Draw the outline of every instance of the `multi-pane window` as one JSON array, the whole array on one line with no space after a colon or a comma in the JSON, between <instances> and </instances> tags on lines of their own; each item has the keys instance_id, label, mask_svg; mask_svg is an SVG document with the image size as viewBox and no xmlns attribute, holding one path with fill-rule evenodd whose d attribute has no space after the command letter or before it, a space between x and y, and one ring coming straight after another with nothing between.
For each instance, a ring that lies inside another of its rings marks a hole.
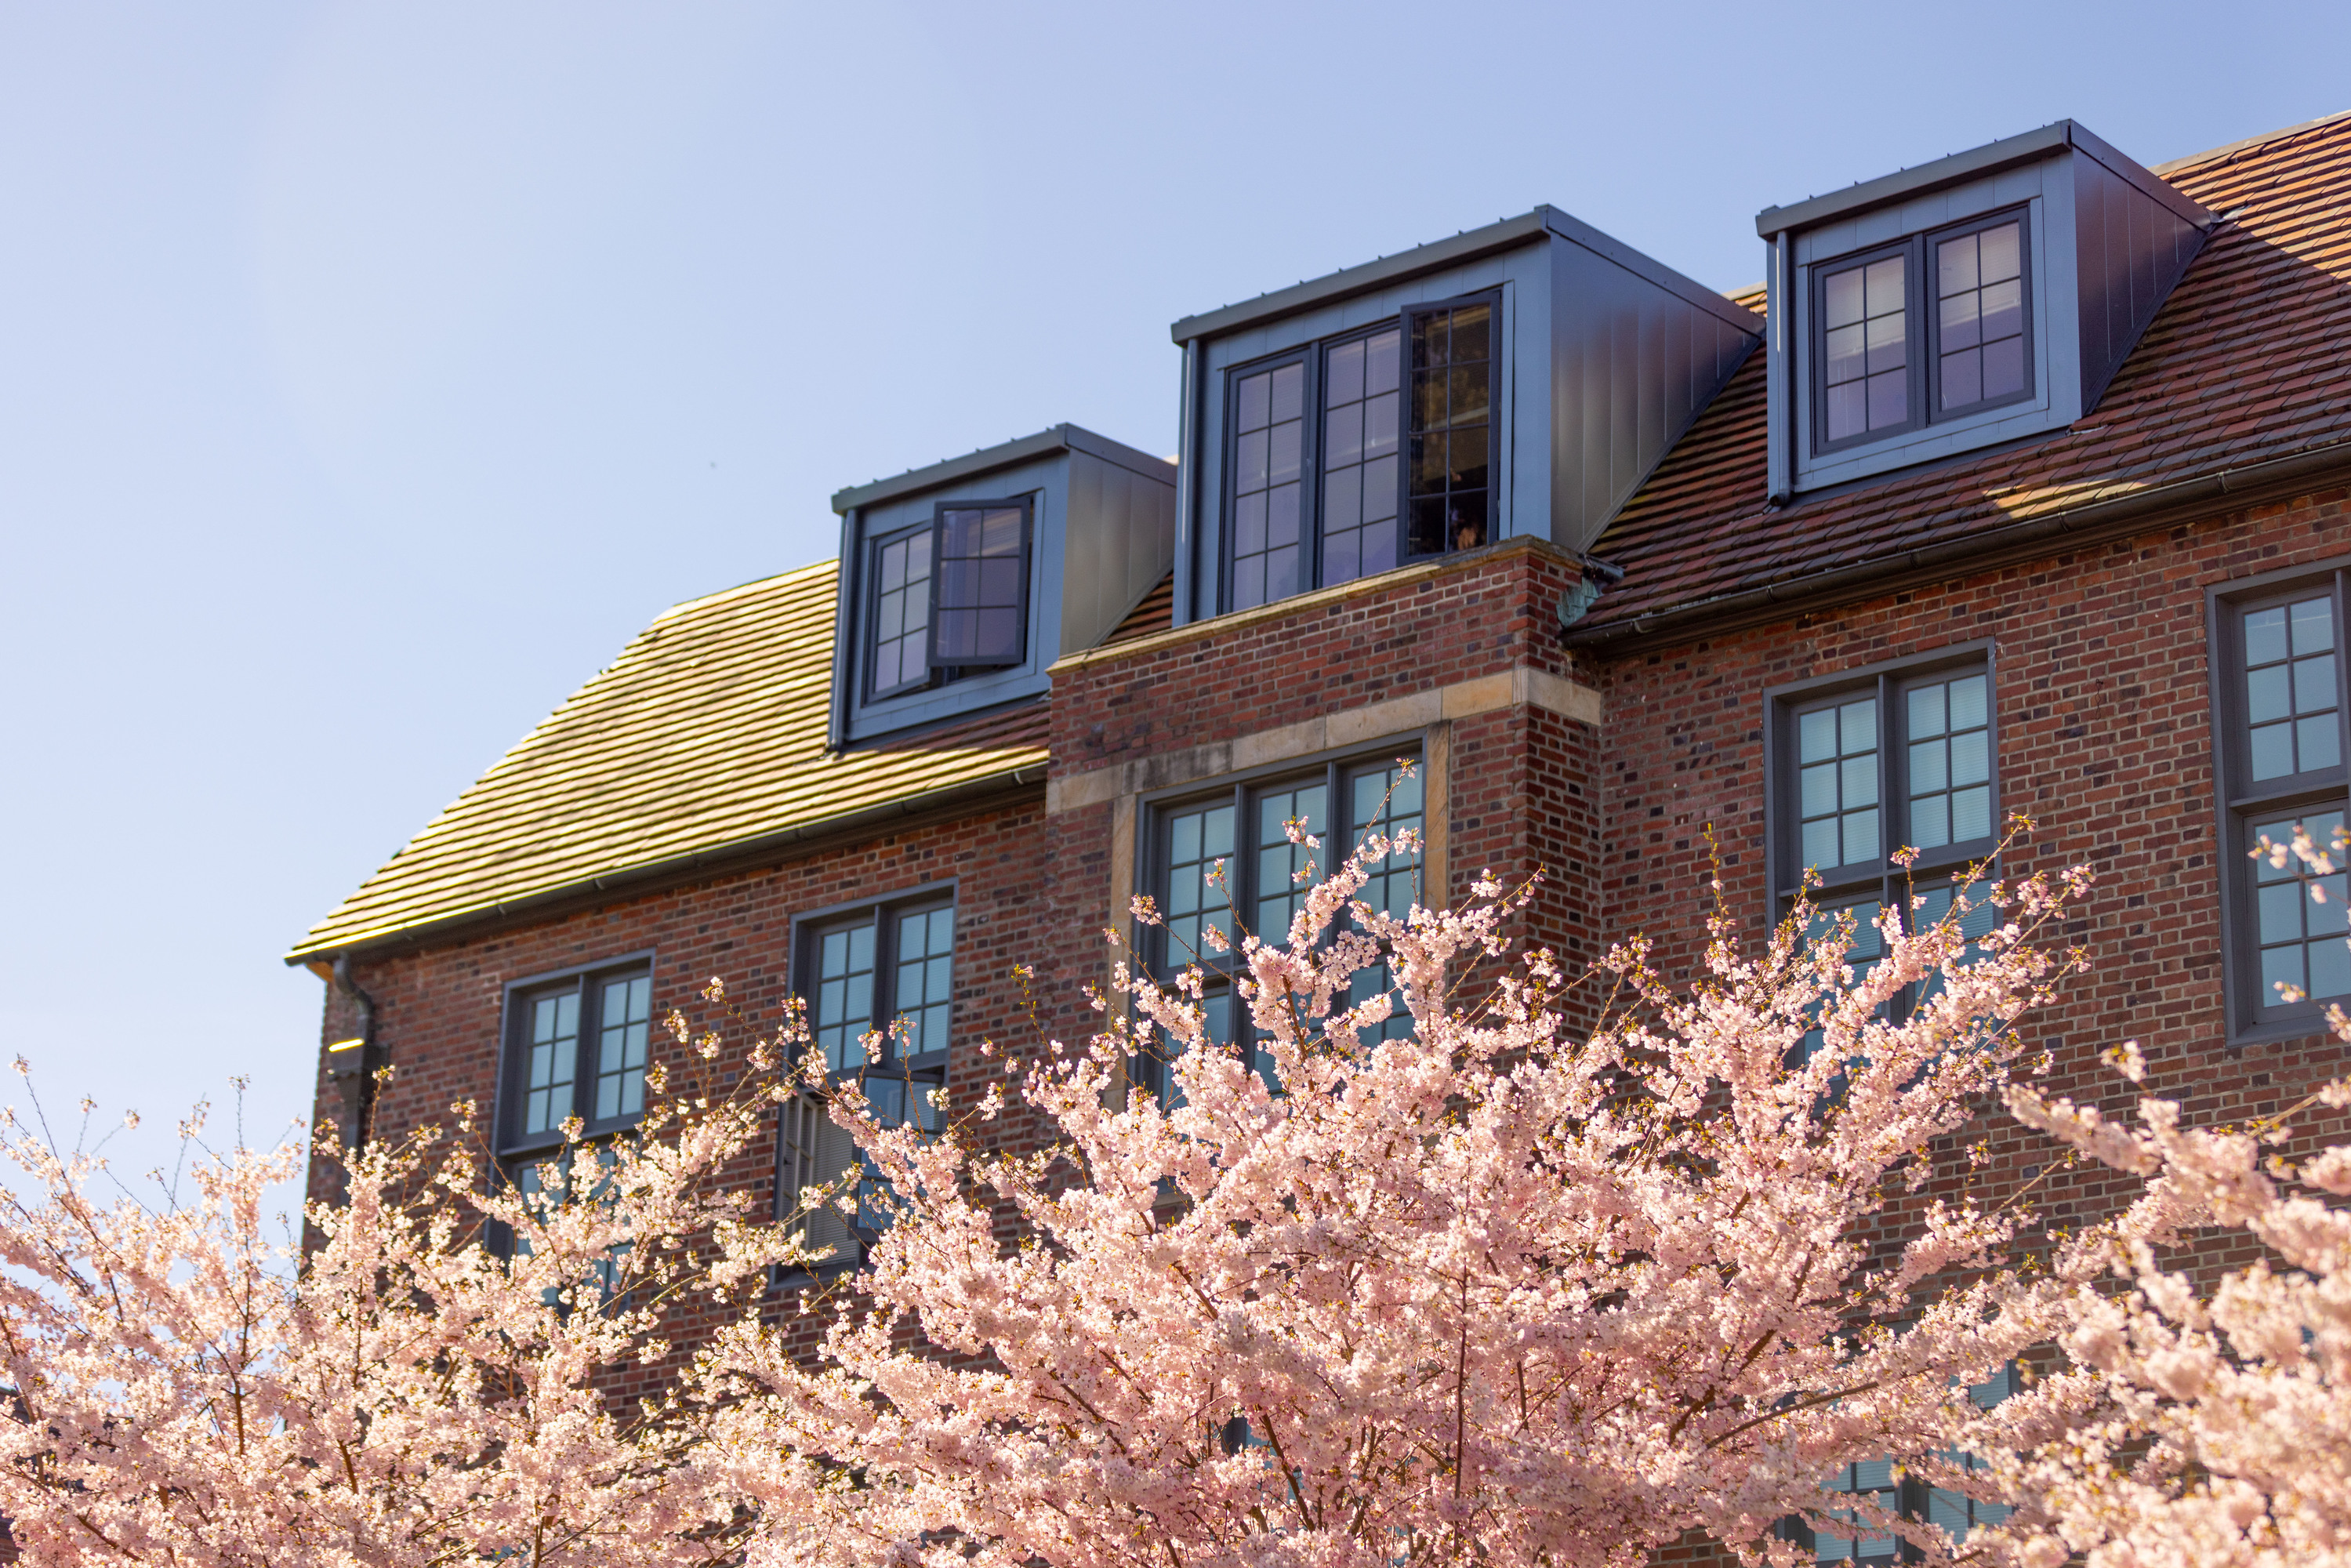
<instances>
[{"instance_id":1,"label":"multi-pane window","mask_svg":"<svg viewBox=\"0 0 2351 1568\"><path fill-rule=\"evenodd\" d=\"M1491 295L1409 308L1395 319L1290 350L1280 359L1243 366L1228 374L1225 609L1238 610L1392 569L1407 557L1426 557L1483 545L1497 533L1494 467L1499 377L1499 297Z\"/></svg>"},{"instance_id":2,"label":"multi-pane window","mask_svg":"<svg viewBox=\"0 0 2351 1568\"><path fill-rule=\"evenodd\" d=\"M2011 220L1937 242L1938 409L1951 413L2019 394L2026 389L2022 222Z\"/></svg>"},{"instance_id":3,"label":"multi-pane window","mask_svg":"<svg viewBox=\"0 0 2351 1568\"><path fill-rule=\"evenodd\" d=\"M814 923L799 936L798 990L807 1004L813 1044L835 1081L857 1076L876 1118L884 1126L912 1124L932 1133L944 1127L944 1114L933 1096L944 1087L949 1056L955 916L953 905L934 895L867 907ZM831 1122L824 1097L804 1093L783 1107L778 1132L778 1213L789 1215L810 1187L833 1186L856 1172L846 1188L856 1198L853 1216L826 1206L809 1214L807 1237L813 1249L831 1249L836 1259L852 1261L884 1222L878 1175L862 1162L849 1135Z\"/></svg>"},{"instance_id":4,"label":"multi-pane window","mask_svg":"<svg viewBox=\"0 0 2351 1568\"><path fill-rule=\"evenodd\" d=\"M928 663L933 669L991 668L1019 664L1025 657L1029 508L1025 499L993 503L941 505L932 533L936 551L932 572L934 596Z\"/></svg>"},{"instance_id":5,"label":"multi-pane window","mask_svg":"<svg viewBox=\"0 0 2351 1568\"><path fill-rule=\"evenodd\" d=\"M1423 826L1423 789L1416 763L1391 751L1223 789L1214 795L1158 807L1150 824L1148 886L1164 919L1147 953L1163 975L1197 962L1205 970L1208 1033L1222 1044L1246 1039L1249 1030L1230 991L1235 959L1206 939L1211 928L1235 946L1243 930L1281 943L1312 882L1301 874L1322 875L1374 831L1394 835ZM1398 851L1384 859L1357 897L1366 904L1399 916L1408 911L1418 891L1419 854ZM1323 842L1314 850L1290 840L1291 823ZM1343 803L1344 831L1332 832L1332 802ZM1356 1001L1366 999L1378 981L1358 977ZM1163 1093L1170 1085L1163 1071L1153 1068ZM1408 1029L1408 1019L1390 1024L1391 1034Z\"/></svg>"},{"instance_id":6,"label":"multi-pane window","mask_svg":"<svg viewBox=\"0 0 2351 1568\"><path fill-rule=\"evenodd\" d=\"M2216 725L2222 797L2223 873L2231 915L2228 965L2231 1025L2236 1034L2273 1025L2276 1033L2314 1026L2327 1002L2351 1000L2351 952L2346 952L2345 876L2314 877L2296 860L2280 867L2253 853L2264 838L2283 845L2299 826L2341 866L2337 838L2346 821L2347 736L2345 724L2344 572L2327 570L2294 583L2216 599Z\"/></svg>"},{"instance_id":7,"label":"multi-pane window","mask_svg":"<svg viewBox=\"0 0 2351 1568\"><path fill-rule=\"evenodd\" d=\"M650 974L640 965L622 971L580 975L518 991L509 1008L509 1040L502 1145L508 1150L559 1144L565 1122L576 1118L590 1134L634 1121L643 1114L652 1016Z\"/></svg>"},{"instance_id":8,"label":"multi-pane window","mask_svg":"<svg viewBox=\"0 0 2351 1568\"><path fill-rule=\"evenodd\" d=\"M2011 1511L2003 1505L1980 1501L1955 1490L1928 1486L1914 1477L1897 1477L1892 1459L1876 1459L1846 1465L1823 1489L1831 1493L1866 1500L1899 1517L1925 1521L1942 1529L1954 1542L1963 1541L1973 1530L2001 1524ZM1815 1562L1855 1564L1857 1568L1876 1568L1909 1555L1894 1535L1873 1533L1873 1526L1864 1522L1857 1510L1829 1507L1823 1511L1852 1527L1850 1535L1813 1531ZM1970 1401L1987 1410L2015 1391L2012 1365L1969 1389ZM1941 1457L1964 1471L1974 1472L1984 1469L1979 1457L1950 1450Z\"/></svg>"},{"instance_id":9,"label":"multi-pane window","mask_svg":"<svg viewBox=\"0 0 2351 1568\"><path fill-rule=\"evenodd\" d=\"M2029 236L2024 214L2012 210L1822 264L1813 268L1813 445L1816 452L1839 450L2031 396L2032 378Z\"/></svg>"},{"instance_id":10,"label":"multi-pane window","mask_svg":"<svg viewBox=\"0 0 2351 1568\"><path fill-rule=\"evenodd\" d=\"M871 550L872 601L870 610L869 695L878 698L926 685L931 679L927 648L930 622L930 577L934 552L930 528L905 531L877 541Z\"/></svg>"},{"instance_id":11,"label":"multi-pane window","mask_svg":"<svg viewBox=\"0 0 2351 1568\"><path fill-rule=\"evenodd\" d=\"M1389 570L1396 564L1398 542L1394 526L1398 500L1400 329L1392 328L1330 348L1325 354L1322 538L1322 582L1333 583Z\"/></svg>"},{"instance_id":12,"label":"multi-pane window","mask_svg":"<svg viewBox=\"0 0 2351 1568\"><path fill-rule=\"evenodd\" d=\"M1855 678L1811 683L1773 695L1774 770L1771 781L1775 891L1783 901L1793 899L1810 873L1816 904L1823 913L1850 908L1857 918L1855 967L1877 957L1870 924L1886 906L1903 908L1907 928L1933 921L1950 907L1950 877L1993 852L1999 831L1991 672L1980 653L1945 654ZM1979 907L1964 915L1970 936L1989 931L1995 912ZM1905 870L1892 857L1906 846L1918 852L1913 866ZM1928 907L1912 912L1911 897L1925 897Z\"/></svg>"},{"instance_id":13,"label":"multi-pane window","mask_svg":"<svg viewBox=\"0 0 2351 1568\"><path fill-rule=\"evenodd\" d=\"M1826 442L1840 443L1876 432L1907 427L1911 422L1907 253L1897 253L1826 274L1822 294L1825 396L1824 423Z\"/></svg>"},{"instance_id":14,"label":"multi-pane window","mask_svg":"<svg viewBox=\"0 0 2351 1568\"><path fill-rule=\"evenodd\" d=\"M623 1133L643 1117L652 1024L650 970L642 961L524 985L509 994L497 1141L505 1178L527 1199L541 1201L554 1171L568 1173L567 1187L592 1178L584 1174L567 1134L573 1130L592 1140ZM609 1292L615 1265L610 1258L599 1268L600 1285ZM528 1251L527 1239L509 1235L497 1244L511 1251ZM610 1163L598 1143L594 1169ZM574 1198L593 1197L593 1189L571 1193Z\"/></svg>"},{"instance_id":15,"label":"multi-pane window","mask_svg":"<svg viewBox=\"0 0 2351 1568\"><path fill-rule=\"evenodd\" d=\"M1293 594L1301 588L1305 363L1295 361L1237 379L1234 389L1232 606L1246 608Z\"/></svg>"},{"instance_id":16,"label":"multi-pane window","mask_svg":"<svg viewBox=\"0 0 2351 1568\"><path fill-rule=\"evenodd\" d=\"M1409 553L1418 556L1474 548L1489 538L1491 492L1494 308L1483 301L1418 313L1411 319L1409 427Z\"/></svg>"}]
</instances>

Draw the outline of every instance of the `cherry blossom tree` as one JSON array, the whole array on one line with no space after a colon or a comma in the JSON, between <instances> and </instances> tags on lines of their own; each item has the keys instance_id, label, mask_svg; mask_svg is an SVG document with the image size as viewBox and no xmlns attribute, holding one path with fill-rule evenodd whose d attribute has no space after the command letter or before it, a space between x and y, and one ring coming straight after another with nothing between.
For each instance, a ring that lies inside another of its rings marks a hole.
<instances>
[{"instance_id":1,"label":"cherry blossom tree","mask_svg":"<svg viewBox=\"0 0 2351 1568\"><path fill-rule=\"evenodd\" d=\"M0 1204L0 1339L7 1396L0 1405L0 1510L24 1562L44 1564L701 1563L736 1561L748 1523L703 1458L711 1413L675 1393L616 1397L614 1375L664 1362L678 1311L756 1312L771 1264L796 1255L778 1231L746 1220L744 1194L718 1178L773 1114L755 1069L723 1098L661 1095L637 1135L591 1145L574 1139L532 1194L493 1179L470 1139L472 1107L452 1106L452 1136L430 1132L346 1158L330 1133L318 1141L320 1158L343 1161L341 1199L308 1207L317 1239L308 1255L268 1223L267 1193L299 1169L294 1146L203 1155L201 1116L182 1130L199 1148L183 1192L121 1186L96 1155L59 1151L41 1123L5 1113L0 1145L16 1176Z\"/></svg>"},{"instance_id":2,"label":"cherry blossom tree","mask_svg":"<svg viewBox=\"0 0 2351 1568\"><path fill-rule=\"evenodd\" d=\"M2338 1079L2280 1114L2238 1127L2188 1129L2176 1100L2140 1097L2135 1126L2018 1083L2007 1091L2014 1113L2095 1163L2145 1178L2145 1192L2116 1219L2079 1239L2063 1267L2079 1284L2063 1345L2067 1369L1985 1420L1976 1446L1991 1456L1999 1490L2022 1510L1997 1546L2032 1568L2053 1568L2083 1552L2093 1568L2219 1568L2351 1564L2351 1213L2331 1199L2351 1198L2351 1146L2338 1142L2291 1158L2300 1115L2315 1108L2351 1109L2351 1079ZM2262 848L2282 870L2295 857L2307 866L2314 897L2341 899L2344 841L2322 848L2299 832L2294 841ZM2194 1243L2252 1238L2267 1255L2236 1270L2197 1269ZM2122 1074L2141 1082L2145 1065L2134 1042L2116 1052ZM2351 1046L2351 1023L2338 1005L2325 1014L2334 1037ZM2103 1276L2119 1283L2113 1293L2095 1288Z\"/></svg>"},{"instance_id":3,"label":"cherry blossom tree","mask_svg":"<svg viewBox=\"0 0 2351 1568\"><path fill-rule=\"evenodd\" d=\"M1915 1528L1820 1489L1848 1460L1933 1455L1972 1414L1963 1388L2062 1328L2063 1285L2006 1266L2020 1215L1966 1196L1975 1155L1951 1146L2029 1057L2011 1025L2061 985L2075 961L2033 946L2086 875L1978 886L1928 923L1922 897L1878 920L1875 967L1855 962L1852 920L1800 910L1753 953L1718 913L1695 987L1668 986L1640 946L1614 950L1589 980L1509 938L1533 895L1482 878L1468 908L1389 916L1359 899L1370 870L1414 843L1374 834L1307 890L1288 931L1244 938L1230 957L1263 1071L1210 1037L1200 967L1162 983L1122 962L1093 1040L1009 1059L971 1120L942 1135L879 1124L852 1083L832 1104L869 1161L889 1226L870 1247L856 1288L803 1306L822 1320L818 1363L795 1357L785 1323L734 1326L707 1358L722 1464L762 1519L751 1563L1100 1566L1629 1564L1695 1528L1751 1556L1798 1557L1774 1526L1793 1515L1831 1534ZM1047 1131L1039 1153L988 1153L986 1134L1017 1098ZM1131 1062L1169 1059L1168 1095L1129 1084ZM1960 923L1977 907L2001 913L1971 946Z\"/></svg>"}]
</instances>

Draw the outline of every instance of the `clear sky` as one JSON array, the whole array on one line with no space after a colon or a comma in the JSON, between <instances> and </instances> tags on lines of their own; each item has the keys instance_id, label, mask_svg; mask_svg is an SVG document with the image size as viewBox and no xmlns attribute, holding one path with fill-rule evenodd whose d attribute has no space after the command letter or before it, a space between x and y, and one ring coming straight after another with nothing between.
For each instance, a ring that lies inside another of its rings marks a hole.
<instances>
[{"instance_id":1,"label":"clear sky","mask_svg":"<svg viewBox=\"0 0 2351 1568\"><path fill-rule=\"evenodd\" d=\"M1071 420L1155 452L1173 451L1177 385L1171 319L1550 203L1720 288L1761 277L1753 213L2069 116L2148 163L2351 107L2351 8L2335 4L1609 5L981 5L242 4L233 6L0 0L0 1056L27 1054L53 1106L85 1093L164 1120L244 1072L256 1130L308 1111L320 984L278 959L294 939L666 604L831 554L833 489Z\"/></svg>"}]
</instances>

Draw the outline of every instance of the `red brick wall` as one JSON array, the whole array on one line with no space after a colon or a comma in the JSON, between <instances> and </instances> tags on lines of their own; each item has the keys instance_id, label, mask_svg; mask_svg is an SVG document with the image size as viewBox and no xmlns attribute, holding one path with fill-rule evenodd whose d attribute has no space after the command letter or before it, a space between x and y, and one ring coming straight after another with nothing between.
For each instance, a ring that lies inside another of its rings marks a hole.
<instances>
[{"instance_id":1,"label":"red brick wall","mask_svg":"<svg viewBox=\"0 0 2351 1568\"><path fill-rule=\"evenodd\" d=\"M495 1099L502 997L513 980L652 949L655 1018L676 1007L699 1028L723 1021L696 994L713 975L726 979L726 1007L742 1014L742 1026L727 1026L731 1048L706 1070L657 1029L652 1037L656 1059L669 1061L674 1084L707 1070L725 1085L739 1074L750 1031L773 1032L788 991L794 915L956 879L956 1064L949 1084L951 1115L979 1097L983 1075L963 1070L979 1040L1025 1037L1027 1008L1011 969L1032 956L1043 878L1041 797L1030 792L992 811L879 837L818 855L627 899L572 915L354 967L354 978L377 1002L377 1035L395 1075L375 1102L371 1136L392 1140L428 1124L449 1127L452 1102L471 1097L488 1113ZM744 1153L729 1176L771 1202L775 1149L771 1136ZM330 989L321 1041L347 1037L358 1025L350 1002ZM674 1364L628 1370L613 1385L624 1396L654 1385ZM999 1122L1014 1145L1034 1139L1034 1129L1016 1114ZM340 1114L340 1098L321 1074L318 1104L321 1118ZM679 1321L676 1357L687 1355L699 1337L695 1321Z\"/></svg>"},{"instance_id":2,"label":"red brick wall","mask_svg":"<svg viewBox=\"0 0 2351 1568\"><path fill-rule=\"evenodd\" d=\"M1703 832L1711 823L1723 843L1725 877L1738 907L1757 922L1767 916L1762 745L1766 687L1985 638L1992 640L2001 807L2033 816L2038 831L2005 869L2022 873L2086 861L2099 879L2068 937L2084 945L2095 967L2036 1028L2060 1049L2055 1090L2121 1108L2129 1101L2097 1053L2128 1037L2141 1040L2155 1091L2184 1098L2191 1118L2201 1123L2278 1110L2345 1065L2342 1048L2315 1037L2228 1051L2223 1017L2205 590L2342 552L2351 541L2340 491L2081 549L1676 648L1602 663L1593 676L1607 700L1603 765L1607 852L1599 878L1604 919L1611 933L1649 932L1668 971L1687 976L1703 938L1696 919L1708 871ZM2085 1175L2058 1196L2055 1218L2102 1208L2117 1187ZM2047 1141L2002 1133L2019 1171L2048 1156Z\"/></svg>"}]
</instances>

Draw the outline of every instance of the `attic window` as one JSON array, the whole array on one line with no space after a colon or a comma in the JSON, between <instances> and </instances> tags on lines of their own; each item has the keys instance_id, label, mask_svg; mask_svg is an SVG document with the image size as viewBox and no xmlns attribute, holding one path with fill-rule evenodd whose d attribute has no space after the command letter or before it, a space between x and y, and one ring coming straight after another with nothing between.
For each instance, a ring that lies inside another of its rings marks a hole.
<instances>
[{"instance_id":1,"label":"attic window","mask_svg":"<svg viewBox=\"0 0 2351 1568\"><path fill-rule=\"evenodd\" d=\"M937 508L932 574L936 601L932 619L928 664L935 671L1019 665L1025 658L1029 531L1029 501L1020 500L944 503Z\"/></svg>"},{"instance_id":2,"label":"attic window","mask_svg":"<svg viewBox=\"0 0 2351 1568\"><path fill-rule=\"evenodd\" d=\"M873 587L868 623L871 629L870 695L878 699L929 685L931 675L925 651L931 622L932 529L926 526L901 531L875 540L872 546L871 579Z\"/></svg>"},{"instance_id":3,"label":"attic window","mask_svg":"<svg viewBox=\"0 0 2351 1568\"><path fill-rule=\"evenodd\" d=\"M2032 392L2028 239L2024 213L2011 210L1814 267L1815 451L1825 454L2027 398Z\"/></svg>"}]
</instances>

